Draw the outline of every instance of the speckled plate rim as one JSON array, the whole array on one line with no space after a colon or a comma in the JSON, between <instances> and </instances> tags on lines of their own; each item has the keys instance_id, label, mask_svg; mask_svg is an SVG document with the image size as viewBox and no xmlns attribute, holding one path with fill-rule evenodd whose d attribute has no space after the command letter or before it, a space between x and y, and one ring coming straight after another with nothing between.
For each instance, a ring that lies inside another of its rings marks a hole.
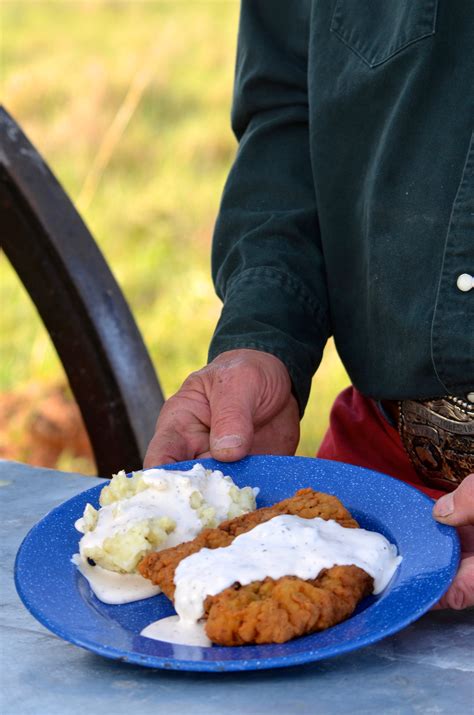
<instances>
[{"instance_id":1,"label":"speckled plate rim","mask_svg":"<svg viewBox=\"0 0 474 715\"><path fill-rule=\"evenodd\" d=\"M96 502L105 482L73 497L51 511L31 529L20 546L15 563L15 586L24 605L39 622L62 639L105 657L147 667L187 671L222 672L267 669L299 665L343 654L376 642L404 628L428 611L449 587L458 567L460 548L456 530L435 522L431 516L433 501L417 489L384 474L342 463L303 457L281 457L262 455L227 464L208 459L199 461L207 467L229 473L240 487L246 484L260 487L259 505L266 505L291 495L299 488L307 486L337 495L365 528L377 529L396 542L404 558L398 571L385 591L349 619L332 628L282 644L227 648L178 647L144 638L129 630L109 612L124 606L109 607L96 600L84 580L70 562L80 535L74 530L73 521L81 515L86 502ZM56 559L49 558L48 547L58 537L63 550L55 553ZM164 467L170 469L189 469L196 461L189 461ZM161 595L138 603L143 604L166 598ZM149 616L150 622L164 613Z\"/></svg>"}]
</instances>

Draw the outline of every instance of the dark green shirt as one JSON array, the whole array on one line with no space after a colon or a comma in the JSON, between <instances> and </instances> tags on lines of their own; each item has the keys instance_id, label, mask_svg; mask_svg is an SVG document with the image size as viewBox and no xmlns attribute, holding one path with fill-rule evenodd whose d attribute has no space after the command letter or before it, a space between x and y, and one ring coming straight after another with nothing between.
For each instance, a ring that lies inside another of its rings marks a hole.
<instances>
[{"instance_id":1,"label":"dark green shirt","mask_svg":"<svg viewBox=\"0 0 474 715\"><path fill-rule=\"evenodd\" d=\"M302 410L328 337L333 334L341 358L355 386L369 397L390 399L435 397L447 394L464 395L474 391L474 289L463 291L456 286L460 274L474 275L474 146L473 135L474 41L474 1L465 0L244 0L242 4L232 122L240 146L224 192L213 243L213 277L224 306L210 349L210 360L222 351L240 347L255 348L275 354L287 364Z\"/></svg>"}]
</instances>

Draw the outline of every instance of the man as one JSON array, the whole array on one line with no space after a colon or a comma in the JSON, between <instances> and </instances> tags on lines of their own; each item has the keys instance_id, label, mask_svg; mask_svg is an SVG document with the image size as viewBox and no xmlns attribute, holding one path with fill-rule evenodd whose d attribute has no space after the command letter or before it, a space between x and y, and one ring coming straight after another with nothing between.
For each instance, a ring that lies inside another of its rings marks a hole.
<instances>
[{"instance_id":1,"label":"man","mask_svg":"<svg viewBox=\"0 0 474 715\"><path fill-rule=\"evenodd\" d=\"M437 498L435 516L446 523L463 526L463 549L474 553L474 367L474 147L472 128L474 13L471 0L336 0L301 1L244 0L242 6L232 121L240 146L225 188L213 243L213 277L224 307L210 347L210 364L188 378L163 409L146 460L147 465L207 456L232 461L250 453L292 454L299 439L299 423L326 340L332 334L353 385L337 399L319 456L375 468L415 484ZM443 605L461 607L474 604L474 557L466 554L455 582L444 598Z\"/></svg>"}]
</instances>

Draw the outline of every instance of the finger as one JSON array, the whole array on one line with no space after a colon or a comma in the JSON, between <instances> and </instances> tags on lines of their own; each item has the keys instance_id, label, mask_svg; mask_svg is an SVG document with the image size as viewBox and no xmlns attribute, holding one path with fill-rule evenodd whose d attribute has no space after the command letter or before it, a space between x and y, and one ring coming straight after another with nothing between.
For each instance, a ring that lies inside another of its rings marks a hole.
<instances>
[{"instance_id":1,"label":"finger","mask_svg":"<svg viewBox=\"0 0 474 715\"><path fill-rule=\"evenodd\" d=\"M456 490L448 494L443 495L435 504L433 510L433 515L436 520L449 525L456 526L474 524L474 474L470 474L464 479Z\"/></svg>"},{"instance_id":2,"label":"finger","mask_svg":"<svg viewBox=\"0 0 474 715\"><path fill-rule=\"evenodd\" d=\"M252 445L254 433L253 415L256 396L254 390L249 390L241 380L232 375L229 379L223 379L213 390L210 401L211 411L210 446L211 453L214 458L221 461L235 461L244 457L249 453Z\"/></svg>"},{"instance_id":3,"label":"finger","mask_svg":"<svg viewBox=\"0 0 474 715\"><path fill-rule=\"evenodd\" d=\"M435 606L435 610L443 608L448 608L460 610L474 605L474 555L463 555L458 572L453 582L438 604Z\"/></svg>"},{"instance_id":4,"label":"finger","mask_svg":"<svg viewBox=\"0 0 474 715\"><path fill-rule=\"evenodd\" d=\"M174 463L193 458L194 454L190 455L190 449L185 438L181 434L174 430L169 430L165 431L157 431L151 441L146 453L144 461L144 468L146 469L166 464Z\"/></svg>"},{"instance_id":5,"label":"finger","mask_svg":"<svg viewBox=\"0 0 474 715\"><path fill-rule=\"evenodd\" d=\"M210 451L206 451L196 455L196 460L202 460L212 458L211 452Z\"/></svg>"}]
</instances>

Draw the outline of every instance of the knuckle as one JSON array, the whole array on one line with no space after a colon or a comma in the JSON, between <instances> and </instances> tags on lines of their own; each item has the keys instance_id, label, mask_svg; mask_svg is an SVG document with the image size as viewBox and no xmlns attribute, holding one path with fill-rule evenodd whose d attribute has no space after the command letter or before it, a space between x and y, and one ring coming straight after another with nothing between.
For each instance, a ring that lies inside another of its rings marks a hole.
<instances>
[{"instance_id":1,"label":"knuckle","mask_svg":"<svg viewBox=\"0 0 474 715\"><path fill-rule=\"evenodd\" d=\"M451 587L449 591L446 595L446 600L449 607L455 610L461 610L471 605L474 605L474 593L473 586L463 579L458 579Z\"/></svg>"},{"instance_id":2,"label":"knuckle","mask_svg":"<svg viewBox=\"0 0 474 715\"><path fill-rule=\"evenodd\" d=\"M233 379L236 375L240 376L246 374L254 374L258 369L253 360L252 360L245 356L239 355L235 355L227 357L219 362L213 363L209 366L215 374L217 376L229 376Z\"/></svg>"},{"instance_id":3,"label":"knuckle","mask_svg":"<svg viewBox=\"0 0 474 715\"><path fill-rule=\"evenodd\" d=\"M167 399L162 408L158 420L158 422L161 426L173 417L179 409L181 404L181 398L178 392L176 394Z\"/></svg>"},{"instance_id":4,"label":"knuckle","mask_svg":"<svg viewBox=\"0 0 474 715\"><path fill-rule=\"evenodd\" d=\"M209 370L209 366L206 366L198 370L191 372L184 381L181 390L182 390L190 386L195 388L196 384L200 383L202 378Z\"/></svg>"},{"instance_id":5,"label":"knuckle","mask_svg":"<svg viewBox=\"0 0 474 715\"><path fill-rule=\"evenodd\" d=\"M190 413L186 409L183 401L178 398L171 397L163 406L159 416L155 434L159 436L161 442L177 432L182 431L186 424L191 418Z\"/></svg>"}]
</instances>

